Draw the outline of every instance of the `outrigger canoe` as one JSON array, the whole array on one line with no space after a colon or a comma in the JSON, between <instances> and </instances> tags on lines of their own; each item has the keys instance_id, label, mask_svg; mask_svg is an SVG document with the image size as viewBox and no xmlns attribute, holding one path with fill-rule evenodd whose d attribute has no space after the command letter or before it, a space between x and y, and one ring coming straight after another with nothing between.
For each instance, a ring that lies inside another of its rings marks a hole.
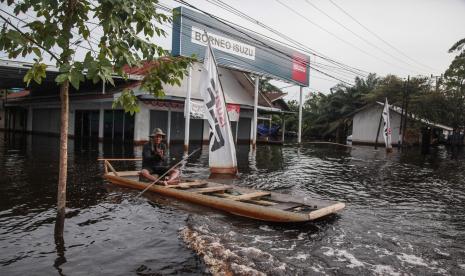
<instances>
[{"instance_id":1,"label":"outrigger canoe","mask_svg":"<svg viewBox=\"0 0 465 276\"><path fill-rule=\"evenodd\" d=\"M330 215L339 211L345 207L344 203L331 201L292 197L288 195L277 193L250 189L231 185L227 185L213 182L209 180L187 180L175 185L166 186L158 185L152 185L147 191L168 197L221 210L236 215L264 221L275 222L299 222L312 221ZM143 182L139 181L138 171L116 171L108 160L104 160L105 164L105 171L104 178L113 184L118 186L140 190L144 190L150 183Z\"/></svg>"}]
</instances>

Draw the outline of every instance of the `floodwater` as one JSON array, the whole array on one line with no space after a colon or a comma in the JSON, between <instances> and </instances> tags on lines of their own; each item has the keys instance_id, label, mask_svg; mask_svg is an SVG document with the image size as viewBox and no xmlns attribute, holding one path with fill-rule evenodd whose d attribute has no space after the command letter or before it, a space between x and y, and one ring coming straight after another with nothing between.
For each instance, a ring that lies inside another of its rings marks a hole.
<instances>
[{"instance_id":1,"label":"floodwater","mask_svg":"<svg viewBox=\"0 0 465 276\"><path fill-rule=\"evenodd\" d=\"M140 157L140 149L118 144L111 145L70 141L69 154L68 206L63 240L54 238L58 148L58 139L44 136L14 135L0 132L0 275L184 275L218 273L229 273L247 275L394 275L465 275L465 152L440 147L422 154L417 147L401 153L395 151L389 155L368 147L346 148L332 145L308 144L301 146L259 146L255 154L246 146L239 147L238 158L240 174L235 184L261 189L342 201L348 205L340 214L316 222L292 225L259 222L149 194L137 200L137 192L112 186L102 179L103 165L95 160L99 157ZM193 156L183 169L184 177L208 177L208 155L204 146L202 152ZM130 161L115 165L120 169L139 169L140 162ZM179 160L181 147L172 147L171 157Z\"/></svg>"}]
</instances>

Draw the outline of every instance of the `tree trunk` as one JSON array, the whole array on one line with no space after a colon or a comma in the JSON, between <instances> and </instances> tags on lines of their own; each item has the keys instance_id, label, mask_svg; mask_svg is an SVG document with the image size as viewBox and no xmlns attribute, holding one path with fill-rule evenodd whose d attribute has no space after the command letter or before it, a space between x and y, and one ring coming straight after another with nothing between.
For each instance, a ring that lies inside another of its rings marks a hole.
<instances>
[{"instance_id":1,"label":"tree trunk","mask_svg":"<svg viewBox=\"0 0 465 276\"><path fill-rule=\"evenodd\" d=\"M68 152L67 147L68 143L69 99L69 80L65 80L60 87L61 111L60 142L60 150L59 173L58 185L57 202L57 221L55 229L55 239L59 239L63 237L64 222L66 207L66 195ZM66 12L67 17L64 19L62 34L70 34L73 24L72 20L76 9L77 0L70 0L64 5L67 5ZM67 40L65 45L63 48L63 53L68 53L69 48L72 35L69 36L65 36ZM69 53L66 55L61 56L63 65L69 65L71 57Z\"/></svg>"},{"instance_id":2,"label":"tree trunk","mask_svg":"<svg viewBox=\"0 0 465 276\"><path fill-rule=\"evenodd\" d=\"M69 104L68 91L69 93L69 81L67 80L63 82L60 88L61 108L61 116L60 139L60 150L59 173L58 189L57 202L57 217L64 217L66 204L66 194L67 172L67 153L68 131Z\"/></svg>"}]
</instances>

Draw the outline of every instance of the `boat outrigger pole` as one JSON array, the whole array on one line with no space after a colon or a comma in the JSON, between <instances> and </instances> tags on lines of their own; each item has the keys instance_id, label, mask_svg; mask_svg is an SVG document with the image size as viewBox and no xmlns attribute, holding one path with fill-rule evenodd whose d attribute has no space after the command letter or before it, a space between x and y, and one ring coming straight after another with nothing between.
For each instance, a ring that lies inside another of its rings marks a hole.
<instances>
[{"instance_id":1,"label":"boat outrigger pole","mask_svg":"<svg viewBox=\"0 0 465 276\"><path fill-rule=\"evenodd\" d=\"M198 148L182 159L163 174L160 176L143 190L136 196L136 198L140 197L142 194L159 181L166 175L175 168L179 165L186 160L195 153L201 149L202 148Z\"/></svg>"}]
</instances>

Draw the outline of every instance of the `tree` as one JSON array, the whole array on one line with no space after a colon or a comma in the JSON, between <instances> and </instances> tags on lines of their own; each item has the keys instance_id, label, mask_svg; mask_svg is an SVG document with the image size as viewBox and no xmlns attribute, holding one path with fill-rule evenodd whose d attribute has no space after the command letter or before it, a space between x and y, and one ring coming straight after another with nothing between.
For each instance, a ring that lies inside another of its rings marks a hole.
<instances>
[{"instance_id":1,"label":"tree","mask_svg":"<svg viewBox=\"0 0 465 276\"><path fill-rule=\"evenodd\" d=\"M147 0L103 0L99 1L79 0L25 0L17 4L12 0L0 0L15 9L11 18L0 15L4 23L0 33L0 51L8 52L9 58L31 55L34 57L34 63L23 79L28 85L32 80L40 84L46 76L47 65L43 61L47 56L59 69L59 74L55 80L60 86L61 112L60 143L60 159L57 204L57 217L64 217L66 198L68 121L69 108L68 97L70 84L77 90L81 82L87 79L96 83L100 81L112 84L114 76L127 77L123 67L141 66L142 62L151 62L155 64L143 81L143 88L156 95L162 94L162 83L179 84L192 59L188 58L169 58L169 53L161 47L151 42L154 37L167 35L160 25L171 21L171 17L157 11L155 5L157 1ZM131 90L125 90L115 104L122 105L127 112L133 113L138 111L137 99ZM83 44L90 45L83 59L79 60L76 54L76 48ZM96 25L101 27L103 34L99 39L92 38L90 25ZM33 21L26 22L18 17L23 15L36 17ZM98 49L94 50L92 45L96 39L98 43ZM13 18L23 26L18 26L11 20Z\"/></svg>"},{"instance_id":2,"label":"tree","mask_svg":"<svg viewBox=\"0 0 465 276\"><path fill-rule=\"evenodd\" d=\"M449 50L450 53L454 52L458 52L458 54L451 63L449 67L444 74L445 78L445 92L447 99L449 114L450 119L451 117L451 122L454 128L465 127L465 38L464 38L454 44Z\"/></svg>"}]
</instances>

